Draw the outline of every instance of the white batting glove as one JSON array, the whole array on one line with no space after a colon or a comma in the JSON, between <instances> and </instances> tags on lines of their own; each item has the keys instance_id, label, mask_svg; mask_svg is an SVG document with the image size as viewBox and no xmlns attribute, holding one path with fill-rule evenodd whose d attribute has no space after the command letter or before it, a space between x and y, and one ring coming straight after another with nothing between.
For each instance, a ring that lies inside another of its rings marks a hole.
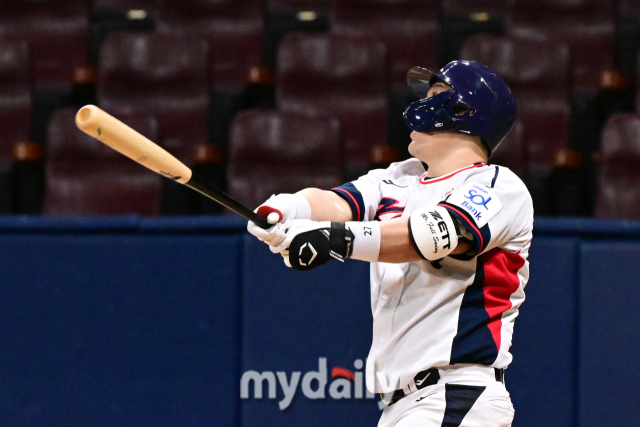
<instances>
[{"instance_id":1,"label":"white batting glove","mask_svg":"<svg viewBox=\"0 0 640 427\"><path fill-rule=\"evenodd\" d=\"M270 245L270 250L274 253L282 253L288 250L292 240L299 234L308 231L325 228L330 228L331 222L329 221L325 221L319 222L306 219L291 220L286 231L285 236L279 244L275 245Z\"/></svg>"},{"instance_id":2,"label":"white batting glove","mask_svg":"<svg viewBox=\"0 0 640 427\"><path fill-rule=\"evenodd\" d=\"M287 228L292 220L296 219L308 219L311 215L311 209L309 203L305 197L297 194L280 194L276 195L272 195L267 201L257 208L255 212L262 217L266 217L269 224L274 224L274 226L266 230L261 228L252 222L248 222L247 230L259 239L271 246L278 246L284 241Z\"/></svg>"}]
</instances>

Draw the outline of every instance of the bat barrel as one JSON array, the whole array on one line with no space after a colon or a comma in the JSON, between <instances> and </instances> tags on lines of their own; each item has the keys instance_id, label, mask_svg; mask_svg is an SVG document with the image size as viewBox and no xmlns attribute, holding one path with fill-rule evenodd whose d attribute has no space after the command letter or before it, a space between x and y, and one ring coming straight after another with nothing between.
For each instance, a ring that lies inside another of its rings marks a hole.
<instances>
[{"instance_id":1,"label":"bat barrel","mask_svg":"<svg viewBox=\"0 0 640 427\"><path fill-rule=\"evenodd\" d=\"M192 170L165 150L125 124L94 105L87 105L79 110L76 116L76 125L80 130L140 164L159 174L189 187L212 199L265 229L270 227L265 218L261 217L234 199L202 180L193 176Z\"/></svg>"},{"instance_id":2,"label":"bat barrel","mask_svg":"<svg viewBox=\"0 0 640 427\"><path fill-rule=\"evenodd\" d=\"M119 120L93 105L87 105L79 110L76 116L76 124L79 129L108 146L153 171L183 184L191 178L192 172L189 168L165 150Z\"/></svg>"}]
</instances>

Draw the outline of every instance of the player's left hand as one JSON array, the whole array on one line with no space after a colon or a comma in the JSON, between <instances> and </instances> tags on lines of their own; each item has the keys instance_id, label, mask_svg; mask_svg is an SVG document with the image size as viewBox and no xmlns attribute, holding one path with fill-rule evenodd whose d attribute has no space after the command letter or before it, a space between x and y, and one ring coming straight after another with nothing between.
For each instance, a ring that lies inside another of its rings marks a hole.
<instances>
[{"instance_id":1,"label":"player's left hand","mask_svg":"<svg viewBox=\"0 0 640 427\"><path fill-rule=\"evenodd\" d=\"M280 245L270 246L271 252L282 254L286 265L300 271L310 270L324 264L332 258L342 261L350 256L352 250L353 234L341 223L327 221L319 222L308 220L292 220L284 240Z\"/></svg>"}]
</instances>

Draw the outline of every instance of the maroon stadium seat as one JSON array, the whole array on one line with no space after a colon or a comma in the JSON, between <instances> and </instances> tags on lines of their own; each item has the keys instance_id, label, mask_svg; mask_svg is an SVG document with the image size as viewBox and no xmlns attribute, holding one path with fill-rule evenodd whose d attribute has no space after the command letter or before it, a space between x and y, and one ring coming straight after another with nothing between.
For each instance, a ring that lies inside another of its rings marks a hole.
<instances>
[{"instance_id":1,"label":"maroon stadium seat","mask_svg":"<svg viewBox=\"0 0 640 427\"><path fill-rule=\"evenodd\" d=\"M601 141L602 159L599 180L599 186L595 213L596 217L605 218L640 219L640 176L638 172L640 168L640 113L621 113L612 116L604 127Z\"/></svg>"},{"instance_id":2,"label":"maroon stadium seat","mask_svg":"<svg viewBox=\"0 0 640 427\"><path fill-rule=\"evenodd\" d=\"M518 110L517 116L522 125L522 138L526 147L527 173L526 180L538 214L553 214L550 184L556 153L567 149L569 145L570 81L569 49L567 45L543 38L535 41L510 37L479 34L466 40L461 51L461 58L480 61L493 69L510 85L515 97Z\"/></svg>"},{"instance_id":3,"label":"maroon stadium seat","mask_svg":"<svg viewBox=\"0 0 640 427\"><path fill-rule=\"evenodd\" d=\"M16 142L25 141L29 138L29 127L32 101L29 77L30 65L28 43L22 39L13 41L0 41L0 160L9 161L12 148Z\"/></svg>"},{"instance_id":4,"label":"maroon stadium seat","mask_svg":"<svg viewBox=\"0 0 640 427\"><path fill-rule=\"evenodd\" d=\"M159 0L159 10L157 30L163 33L197 35L208 40L211 48L212 59L211 77L213 85L244 85L246 74L251 67L260 65L262 32L264 27L265 13L261 0Z\"/></svg>"},{"instance_id":5,"label":"maroon stadium seat","mask_svg":"<svg viewBox=\"0 0 640 427\"><path fill-rule=\"evenodd\" d=\"M338 120L332 116L291 113L274 110L245 110L236 116L232 126L229 153L228 176L228 191L231 196L252 208L256 207L273 194L295 192L307 187L330 188L342 183L342 163L340 133L340 126Z\"/></svg>"},{"instance_id":6,"label":"maroon stadium seat","mask_svg":"<svg viewBox=\"0 0 640 427\"><path fill-rule=\"evenodd\" d=\"M424 0L417 2L410 0L336 0L332 18L332 31L339 33L366 35L376 37L387 45L389 50L390 70L390 81L395 85L406 86L406 73L413 66L418 65L432 69L438 69L437 57L439 26L439 16L440 2L433 0Z\"/></svg>"},{"instance_id":7,"label":"maroon stadium seat","mask_svg":"<svg viewBox=\"0 0 640 427\"><path fill-rule=\"evenodd\" d=\"M155 215L159 212L162 177L142 167L138 164L78 130L75 125L75 109L62 109L55 112L50 121L48 131L46 170L47 181L43 213L50 215L103 215L128 214ZM148 114L120 115L121 120L154 141L158 136L157 122L153 116Z\"/></svg>"},{"instance_id":8,"label":"maroon stadium seat","mask_svg":"<svg viewBox=\"0 0 640 427\"><path fill-rule=\"evenodd\" d=\"M103 46L101 51L98 84L98 99L101 106L117 114L138 111L151 111L160 122L162 139L158 143L184 161L188 160L193 147L207 142L208 80L208 48L206 42L198 38L144 33L117 33L110 37Z\"/></svg>"},{"instance_id":9,"label":"maroon stadium seat","mask_svg":"<svg viewBox=\"0 0 640 427\"><path fill-rule=\"evenodd\" d=\"M572 75L572 84L575 89L581 91L592 91L598 89L600 71L611 70L614 66L615 0L545 0L537 2L532 2L528 0L514 0L508 26L508 33L521 37L525 37L535 40L542 35L550 36L569 43L571 49Z\"/></svg>"},{"instance_id":10,"label":"maroon stadium seat","mask_svg":"<svg viewBox=\"0 0 640 427\"><path fill-rule=\"evenodd\" d=\"M370 39L333 34L302 34L290 33L279 48L277 77L276 102L279 109L294 112L326 112L336 116L340 120L345 150L345 163L348 177L362 173L368 169L370 153L373 146L386 144L388 107L386 61L386 50L384 44Z\"/></svg>"},{"instance_id":11,"label":"maroon stadium seat","mask_svg":"<svg viewBox=\"0 0 640 427\"><path fill-rule=\"evenodd\" d=\"M89 4L88 0L71 1L67 0L42 0L38 1L20 0L1 0L0 5L0 38L13 37L25 38L28 42L34 58L33 73L36 83L61 86L71 86L74 69L87 65L87 49L89 25Z\"/></svg>"},{"instance_id":12,"label":"maroon stadium seat","mask_svg":"<svg viewBox=\"0 0 640 427\"><path fill-rule=\"evenodd\" d=\"M555 152L568 146L568 133L570 82L569 50L567 46L544 38L537 41L480 34L468 39L463 46L461 57L465 59L476 60L483 63L493 69L508 83L516 98L519 118L522 122L529 160L534 165L551 165ZM532 50L538 53L531 56Z\"/></svg>"}]
</instances>

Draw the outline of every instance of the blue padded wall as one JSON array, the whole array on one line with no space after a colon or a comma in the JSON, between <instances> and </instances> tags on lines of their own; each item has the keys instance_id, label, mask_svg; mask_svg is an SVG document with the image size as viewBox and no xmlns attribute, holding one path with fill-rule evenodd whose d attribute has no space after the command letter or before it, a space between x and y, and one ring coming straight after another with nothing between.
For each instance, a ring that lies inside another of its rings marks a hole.
<instances>
[{"instance_id":1,"label":"blue padded wall","mask_svg":"<svg viewBox=\"0 0 640 427\"><path fill-rule=\"evenodd\" d=\"M580 427L616 427L637 425L640 418L640 395L638 391L640 376L640 366L638 362L640 355L640 243L608 240L587 242L582 245L582 263L581 299L580 356L581 367L579 373Z\"/></svg>"},{"instance_id":2,"label":"blue padded wall","mask_svg":"<svg viewBox=\"0 0 640 427\"><path fill-rule=\"evenodd\" d=\"M167 426L237 426L239 406L236 390L239 366L239 286L240 236L214 236L145 235L111 230L109 234L85 232L0 234L0 343L0 417L2 426Z\"/></svg>"},{"instance_id":3,"label":"blue padded wall","mask_svg":"<svg viewBox=\"0 0 640 427\"><path fill-rule=\"evenodd\" d=\"M301 376L310 371L318 371L320 357L327 357L328 381L332 383L331 373L333 367L343 367L355 372L353 361L366 358L371 344L372 324L369 283L369 263L349 260L343 264L333 260L321 268L308 272L299 272L286 268L280 255L272 254L264 243L259 242L252 235L245 238L243 316L243 371L284 371L290 381L292 371L301 371ZM254 399L253 385L248 399L242 401L243 427L308 426L376 426L380 415L376 399L354 399L354 392L352 388L352 399L334 400L329 398L327 385L326 400L310 400L303 395L298 384L297 392L290 406L282 412L277 402L283 399L283 391L278 384L278 400L266 399L267 386L262 399Z\"/></svg>"},{"instance_id":4,"label":"blue padded wall","mask_svg":"<svg viewBox=\"0 0 640 427\"><path fill-rule=\"evenodd\" d=\"M244 231L246 223L239 218L224 217L139 219L133 216L113 219L0 217L0 425L9 427L206 426L376 426L380 413L377 399L355 399L353 382L351 399L335 400L329 394L334 367L362 375L353 362L366 359L371 340L371 321L368 264L359 261L335 262L305 274L285 268L280 257ZM515 427L602 427L635 425L640 416L636 383L640 375L637 359L640 352L640 262L640 222L536 219L536 232L530 253L531 275L521 313L516 323L513 347L514 360L505 377L516 409ZM298 383L292 404L282 412L277 404L285 397L278 381L276 399L254 399L251 385L248 399L240 399L241 377L246 370L279 372L290 382L293 372L318 371L319 357L327 360L327 382L324 401L305 398Z\"/></svg>"},{"instance_id":5,"label":"blue padded wall","mask_svg":"<svg viewBox=\"0 0 640 427\"><path fill-rule=\"evenodd\" d=\"M512 352L514 359L506 373L506 384L512 398L516 413L513 427L573 427L575 421L576 357L577 345L577 294L578 272L575 268L578 262L578 248L579 240L575 238L538 236L534 238L529 256L530 268L530 279L525 289L526 297L515 324Z\"/></svg>"}]
</instances>

